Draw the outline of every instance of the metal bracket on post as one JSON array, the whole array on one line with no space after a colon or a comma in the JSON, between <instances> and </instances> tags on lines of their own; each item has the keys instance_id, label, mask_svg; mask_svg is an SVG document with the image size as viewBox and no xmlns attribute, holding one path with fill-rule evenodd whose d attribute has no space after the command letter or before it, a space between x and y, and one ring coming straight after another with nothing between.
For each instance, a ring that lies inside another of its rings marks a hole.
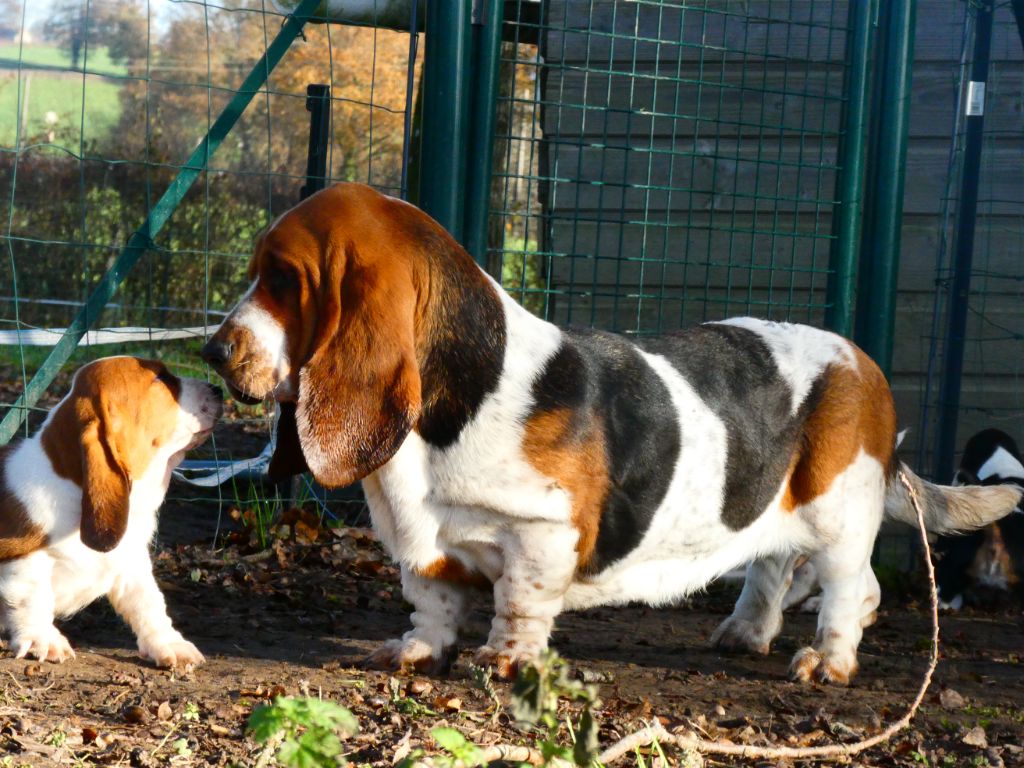
<instances>
[{"instance_id":1,"label":"metal bracket on post","mask_svg":"<svg viewBox=\"0 0 1024 768\"><path fill-rule=\"evenodd\" d=\"M306 181L300 191L300 200L303 200L326 186L328 174L327 166L330 140L331 98L330 86L323 84L309 84L307 88L306 108L310 113L310 126L307 156Z\"/></svg>"}]
</instances>

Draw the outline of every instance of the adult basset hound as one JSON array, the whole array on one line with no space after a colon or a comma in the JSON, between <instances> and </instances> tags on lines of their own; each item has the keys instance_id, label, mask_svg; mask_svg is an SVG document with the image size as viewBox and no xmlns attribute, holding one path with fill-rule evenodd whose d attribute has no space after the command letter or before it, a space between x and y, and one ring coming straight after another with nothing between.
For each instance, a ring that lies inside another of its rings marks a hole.
<instances>
[{"instance_id":1,"label":"adult basset hound","mask_svg":"<svg viewBox=\"0 0 1024 768\"><path fill-rule=\"evenodd\" d=\"M149 548L172 469L181 461L186 451L206 440L223 408L220 390L202 381L175 377L161 362L113 356L89 363L76 372L71 390L51 412L35 436L0 449L0 618L17 656L62 662L75 655L67 639L54 625L54 619L72 614L104 594L131 627L141 655L164 667L182 667L202 663L203 655L174 628L152 572Z\"/></svg>"},{"instance_id":2,"label":"adult basset hound","mask_svg":"<svg viewBox=\"0 0 1024 768\"><path fill-rule=\"evenodd\" d=\"M856 647L880 597L868 560L883 514L915 521L902 485L894 480L896 423L891 394L882 373L859 349L836 335L807 327L745 318L707 324L661 338L632 339L592 330L561 329L530 314L510 298L435 221L414 207L354 183L325 189L282 216L258 240L250 267L251 287L202 351L238 398L249 401L272 395L284 404L273 471L287 473L308 467L319 482L334 487L362 479L374 526L401 568L404 595L414 606L411 632L384 645L370 660L383 667L440 668L450 659L470 586L493 587L495 615L488 640L477 656L504 676L546 647L554 618L564 610L632 601L661 604L678 599L738 564L753 560L735 611L713 635L718 646L765 653L782 626L781 602L795 559L806 553L818 566L825 592L816 641L793 658L793 677L845 683L856 670ZM1018 488L939 488L915 478L934 530L985 524L1011 510L1022 494Z\"/></svg>"}]
</instances>

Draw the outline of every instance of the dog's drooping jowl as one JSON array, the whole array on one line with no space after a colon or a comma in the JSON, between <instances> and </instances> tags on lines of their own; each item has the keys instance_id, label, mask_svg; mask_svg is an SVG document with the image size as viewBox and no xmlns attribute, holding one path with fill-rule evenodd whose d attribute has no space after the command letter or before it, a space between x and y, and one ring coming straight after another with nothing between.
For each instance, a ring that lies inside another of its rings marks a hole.
<instances>
[{"instance_id":1,"label":"dog's drooping jowl","mask_svg":"<svg viewBox=\"0 0 1024 768\"><path fill-rule=\"evenodd\" d=\"M1011 514L984 529L961 535L940 537L936 544L938 559L936 574L941 604L945 609L958 610L963 607L965 595L973 585L1015 592L1020 604L1024 606L1024 515L1019 508L1016 514ZM954 478L954 485L975 485L990 486L1008 484L1024 487L1024 467L1018 447L1012 437L999 429L985 429L972 436L966 443L959 468Z\"/></svg>"},{"instance_id":2,"label":"dog's drooping jowl","mask_svg":"<svg viewBox=\"0 0 1024 768\"><path fill-rule=\"evenodd\" d=\"M152 571L149 549L171 472L189 449L205 441L222 410L221 391L205 382L176 377L161 362L114 356L89 363L76 372L71 390L51 412L36 435L0 450L0 598L3 627L16 654L60 663L75 655L66 637L54 626L54 618L69 616L104 594L133 630L141 655L166 668L201 664L203 655L174 628Z\"/></svg>"},{"instance_id":3,"label":"dog's drooping jowl","mask_svg":"<svg viewBox=\"0 0 1024 768\"><path fill-rule=\"evenodd\" d=\"M781 602L796 559L807 555L816 565L825 591L817 638L792 659L795 679L846 682L857 669L856 650L880 594L868 560L883 514L913 523L916 519L896 474L896 420L889 386L875 364L847 340L809 327L744 318L703 325L661 338L631 339L599 331L561 329L532 315L513 301L436 222L414 207L356 184L341 184L316 194L275 221L257 243L250 268L251 287L202 351L237 396L250 400L272 395L283 405L273 472L311 471L318 481L332 487L362 479L375 529L401 568L404 595L414 606L411 631L379 648L370 661L384 667L441 668L452 657L469 589L482 586L493 592L495 614L487 642L477 657L505 676L546 647L554 620L564 610L633 601L662 604L678 599L741 563L752 561L736 610L713 635L720 647L765 652L782 627ZM1019 488L941 488L913 478L933 530L980 526L1005 514L1021 498Z\"/></svg>"}]
</instances>

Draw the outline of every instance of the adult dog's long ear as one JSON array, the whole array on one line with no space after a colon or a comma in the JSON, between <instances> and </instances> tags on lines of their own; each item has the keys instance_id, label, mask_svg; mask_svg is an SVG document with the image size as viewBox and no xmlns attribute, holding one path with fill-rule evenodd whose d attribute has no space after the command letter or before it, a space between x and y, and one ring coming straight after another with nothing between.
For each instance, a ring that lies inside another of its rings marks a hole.
<instances>
[{"instance_id":1,"label":"adult dog's long ear","mask_svg":"<svg viewBox=\"0 0 1024 768\"><path fill-rule=\"evenodd\" d=\"M304 458L317 481L328 488L348 485L374 471L394 455L419 417L421 402L421 380L416 359L415 336L416 297L411 275L404 271L402 261L391 259L364 260L350 242L342 252L331 253L321 280L316 329L309 358L300 370L296 426Z\"/></svg>"},{"instance_id":2,"label":"adult dog's long ear","mask_svg":"<svg viewBox=\"0 0 1024 768\"><path fill-rule=\"evenodd\" d=\"M296 413L296 404L292 402L280 402L277 406L277 417L275 425L275 438L274 451L267 469L270 480L275 483L310 470L303 455L297 430Z\"/></svg>"},{"instance_id":3,"label":"adult dog's long ear","mask_svg":"<svg viewBox=\"0 0 1024 768\"><path fill-rule=\"evenodd\" d=\"M101 552L108 552L116 547L127 529L131 486L131 479L119 450L114 432L124 426L112 421L109 415L96 413L86 421L81 433L82 494L80 536L84 545Z\"/></svg>"}]
</instances>

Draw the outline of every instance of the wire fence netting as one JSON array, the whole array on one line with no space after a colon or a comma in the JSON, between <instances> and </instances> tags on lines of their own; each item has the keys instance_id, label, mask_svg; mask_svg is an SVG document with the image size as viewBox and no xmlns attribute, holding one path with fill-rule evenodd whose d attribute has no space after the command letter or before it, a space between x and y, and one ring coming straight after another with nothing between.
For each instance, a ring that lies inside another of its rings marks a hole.
<instances>
[{"instance_id":1,"label":"wire fence netting","mask_svg":"<svg viewBox=\"0 0 1024 768\"><path fill-rule=\"evenodd\" d=\"M6 412L89 294L279 31L285 17L274 5L259 0L219 3L184 0L56 0L52 2L5 2L0 39L0 202L6 214L0 233L0 417ZM202 339L246 289L246 269L254 238L272 219L296 203L305 178L310 116L306 109L306 85L320 83L331 86L328 179L361 181L402 197L415 68L411 35L363 25L308 24L197 181L103 313L98 332L90 333L28 420L27 431L38 425L45 411L66 391L71 372L84 361L118 352L165 359L180 375L209 376L197 353ZM266 443L269 414L262 408L237 407L229 434L203 448L210 458L226 460L256 456ZM230 495L251 492L235 487Z\"/></svg>"}]
</instances>

